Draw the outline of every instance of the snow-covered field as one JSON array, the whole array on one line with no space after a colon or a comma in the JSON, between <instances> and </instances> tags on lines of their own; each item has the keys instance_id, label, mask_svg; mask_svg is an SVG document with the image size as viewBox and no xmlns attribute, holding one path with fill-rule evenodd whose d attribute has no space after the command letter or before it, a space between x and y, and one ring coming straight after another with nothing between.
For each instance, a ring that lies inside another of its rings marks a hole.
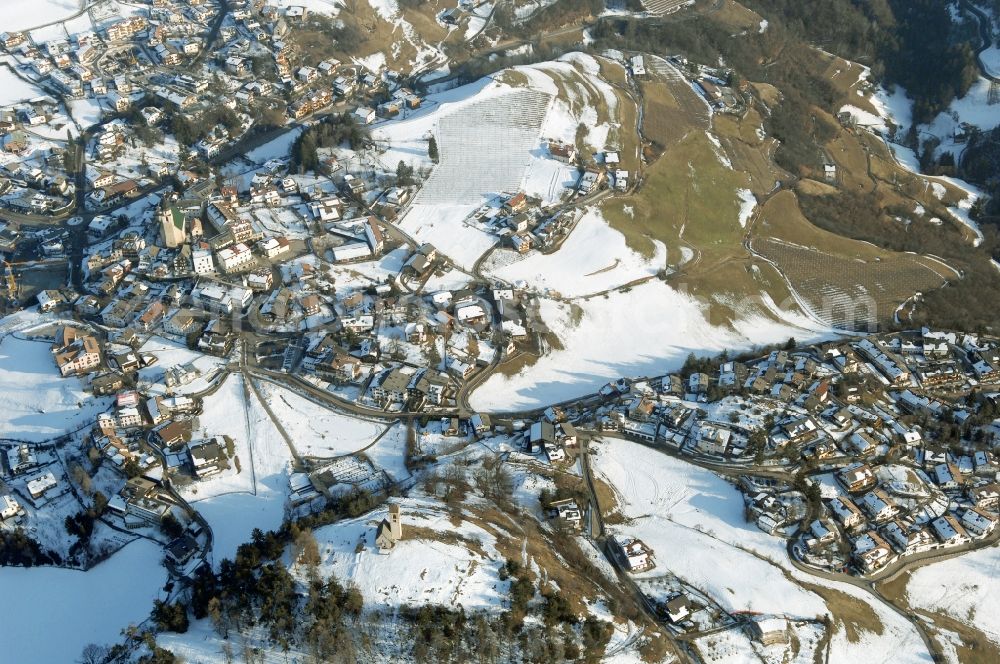
<instances>
[{"instance_id":1,"label":"snow-covered field","mask_svg":"<svg viewBox=\"0 0 1000 664\"><path fill-rule=\"evenodd\" d=\"M415 606L430 604L452 607L460 605L467 610L490 608L496 610L507 595L509 582L499 580L498 571L505 558L497 551L495 536L467 520L454 527L448 513L437 504L417 499L397 499L401 506L403 539L387 554L380 554L374 543L375 528L387 515L387 508L383 507L361 517L340 522L314 531L321 558L318 571L323 578L334 576L340 584L357 586L363 596L366 610L392 612L405 604ZM193 622L190 631L183 635L168 633L157 636L159 644L192 663L217 664L227 661L222 652L222 643L208 619ZM277 647L264 644L261 661L270 664L305 661L305 657L293 650L288 660ZM307 582L306 570L286 559L301 582ZM388 654L373 661L383 662L402 661Z\"/></svg>"},{"instance_id":2,"label":"snow-covered field","mask_svg":"<svg viewBox=\"0 0 1000 664\"><path fill-rule=\"evenodd\" d=\"M619 286L641 278L652 276L665 267L666 253L664 245L657 241L657 255L649 260L629 248L622 234L611 228L598 210L589 207L559 250L553 254L536 253L523 260L497 270L495 275L509 282L524 280L532 287L540 290L551 289L566 297L574 297L596 293Z\"/></svg>"},{"instance_id":3,"label":"snow-covered field","mask_svg":"<svg viewBox=\"0 0 1000 664\"><path fill-rule=\"evenodd\" d=\"M363 516L314 531L321 553L320 571L324 577L332 574L342 583L354 583L364 596L367 608L395 609L405 604L461 605L467 610L492 607L496 609L505 596L507 583L498 578L498 569L504 558L496 549L494 537L477 525L464 521L456 527L451 523L448 512L434 503L408 499L400 501L404 537L388 555L380 554L374 544L375 527L387 516L387 507ZM456 536L478 542L487 558L465 544L449 540ZM421 528L419 537L413 528Z\"/></svg>"},{"instance_id":4,"label":"snow-covered field","mask_svg":"<svg viewBox=\"0 0 1000 664\"><path fill-rule=\"evenodd\" d=\"M991 75L996 76L1000 76L1000 47L996 46L992 46L981 53L980 58L983 64Z\"/></svg>"},{"instance_id":5,"label":"snow-covered field","mask_svg":"<svg viewBox=\"0 0 1000 664\"><path fill-rule=\"evenodd\" d=\"M517 191L530 159L530 151L537 146L543 110L536 108L532 118L523 119L517 109L522 103L534 106L548 98L533 91L511 88L485 79L430 98L428 106L434 110L416 112L405 120L387 123L372 132L375 138L386 142L390 148L381 158L386 163L406 162L419 169L432 165L427 154L429 135L435 135L441 157L413 204L400 222L401 226L420 240L432 243L462 266L470 267L480 255L496 242L495 238L461 222L486 200L504 191Z\"/></svg>"},{"instance_id":6,"label":"snow-covered field","mask_svg":"<svg viewBox=\"0 0 1000 664\"><path fill-rule=\"evenodd\" d=\"M710 354L785 340L790 336L807 341L829 336L831 332L812 325L801 317L781 322L759 315L740 319L733 328L710 324L706 317L706 307L690 296L655 280L621 292L575 301L572 306L550 299L540 299L540 316L562 342L563 350L553 350L512 378L495 373L471 395L473 408L488 410L508 410L512 408L531 408L595 392L610 379L625 376L645 376L658 375L679 367L689 353ZM572 307L579 307L582 311L577 319ZM754 303L757 310L764 308L761 303Z\"/></svg>"},{"instance_id":7,"label":"snow-covered field","mask_svg":"<svg viewBox=\"0 0 1000 664\"><path fill-rule=\"evenodd\" d=\"M919 126L921 141L930 135L940 138L939 153L950 152L958 156L964 149L964 143L955 142L956 132L963 123L969 123L987 132L1000 124L1000 113L988 101L990 82L980 76L963 98L954 100L946 111L939 114L931 123ZM878 116L846 105L841 111L849 111L861 125L886 133L890 121L899 128L897 135L902 136L912 123L911 103L903 89L896 87L892 94L880 87L869 99L878 111ZM968 228L974 236L973 243L977 247L983 242L983 234L977 223L970 216L971 207L983 194L978 188L964 181L953 178L940 177L928 178L933 184L937 181L947 182L963 190L967 196L958 206L949 206L948 211L954 221ZM911 149L895 144L889 146L901 165L915 173L920 173L919 162ZM942 186L938 198L943 197L944 191Z\"/></svg>"},{"instance_id":8,"label":"snow-covered field","mask_svg":"<svg viewBox=\"0 0 1000 664\"><path fill-rule=\"evenodd\" d=\"M8 105L16 103L20 101L31 99L44 95L46 93L36 86L24 81L5 67L0 67L0 105Z\"/></svg>"},{"instance_id":9,"label":"snow-covered field","mask_svg":"<svg viewBox=\"0 0 1000 664\"><path fill-rule=\"evenodd\" d=\"M480 229L465 223L465 219L479 207L479 203L462 205L424 204L418 203L410 206L400 225L421 242L429 242L463 268L471 269L477 259L497 242L497 238Z\"/></svg>"},{"instance_id":10,"label":"snow-covered field","mask_svg":"<svg viewBox=\"0 0 1000 664\"><path fill-rule=\"evenodd\" d=\"M284 159L289 157L292 147L305 128L297 127L280 135L279 137L252 150L245 154L246 158L258 164L263 164L272 159Z\"/></svg>"},{"instance_id":11,"label":"snow-covered field","mask_svg":"<svg viewBox=\"0 0 1000 664\"><path fill-rule=\"evenodd\" d=\"M309 456L336 456L354 453L369 445L385 428L384 424L345 415L331 410L282 387L262 381L257 385L271 409L289 435L294 439L297 451L301 454Z\"/></svg>"},{"instance_id":12,"label":"snow-covered field","mask_svg":"<svg viewBox=\"0 0 1000 664\"><path fill-rule=\"evenodd\" d=\"M61 378L56 367L48 343L5 336L0 343L0 437L31 441L44 441L93 422L96 416L108 403L108 399L95 399L83 391L81 380L76 377Z\"/></svg>"},{"instance_id":13,"label":"snow-covered field","mask_svg":"<svg viewBox=\"0 0 1000 664\"><path fill-rule=\"evenodd\" d=\"M2 4L3 18L3 30L8 31L21 31L52 22L64 19L76 13L82 8L81 0L5 0Z\"/></svg>"},{"instance_id":14,"label":"snow-covered field","mask_svg":"<svg viewBox=\"0 0 1000 664\"><path fill-rule=\"evenodd\" d=\"M656 552L657 567L636 576L653 579L668 569L712 597L728 610L783 614L811 619L825 613L825 606L820 598L787 579L776 566L733 547L730 543L753 539L773 557L785 555L779 540L770 538L744 522L742 495L730 484L712 473L632 442L613 440L599 446L594 462L595 470L618 491L626 515L632 519L627 524L613 527L614 531L638 537ZM675 556L673 551L700 552L696 555ZM708 559L718 562L728 560L739 564L707 564Z\"/></svg>"},{"instance_id":15,"label":"snow-covered field","mask_svg":"<svg viewBox=\"0 0 1000 664\"><path fill-rule=\"evenodd\" d=\"M417 203L451 205L478 204L487 198L502 192L514 192L519 189L531 152L536 146L550 99L549 95L528 89L505 88L499 88L441 116L435 132L441 159L417 196Z\"/></svg>"},{"instance_id":16,"label":"snow-covered field","mask_svg":"<svg viewBox=\"0 0 1000 664\"><path fill-rule=\"evenodd\" d=\"M178 387L173 391L178 394L188 394L201 391L207 388L212 377L224 362L221 358L207 355L189 349L181 343L161 337L154 336L149 338L139 351L144 355L152 355L156 357L156 363L142 369L138 373L140 380L150 383L150 392L161 392L166 390L163 378L167 370L189 364L199 373L198 377L189 383Z\"/></svg>"},{"instance_id":17,"label":"snow-covered field","mask_svg":"<svg viewBox=\"0 0 1000 664\"><path fill-rule=\"evenodd\" d=\"M82 128L87 128L99 122L103 111L98 101L90 97L85 99L79 99L70 101L70 111L74 119Z\"/></svg>"},{"instance_id":18,"label":"snow-covered field","mask_svg":"<svg viewBox=\"0 0 1000 664\"><path fill-rule=\"evenodd\" d=\"M928 566L922 567L914 571L906 587L907 599L911 607L947 614L962 622L967 622L985 633L988 638L994 642L1000 644L1000 567L1000 550L994 547L973 552Z\"/></svg>"},{"instance_id":19,"label":"snow-covered field","mask_svg":"<svg viewBox=\"0 0 1000 664\"><path fill-rule=\"evenodd\" d=\"M741 202L739 216L739 222L742 227L746 227L747 222L750 220L756 208L757 204L756 198L750 190L746 189L738 189L737 194Z\"/></svg>"},{"instance_id":20,"label":"snow-covered field","mask_svg":"<svg viewBox=\"0 0 1000 664\"><path fill-rule=\"evenodd\" d=\"M619 125L611 119L599 120L595 106L599 104L610 119L615 117L618 100L611 86L599 78L599 65L593 57L571 52L558 61L516 68L513 73L522 77L515 86L485 78L468 85L429 96L422 109L410 113L404 120L380 123L373 131L373 137L387 146L380 160L388 165L404 161L418 169L434 167L415 200L399 223L419 240L432 243L463 267L470 267L480 255L496 242L495 237L462 222L482 204L500 193L524 191L548 204L560 201L578 178L575 166L552 159L545 146L548 139L574 143L579 125L589 128L584 141L596 150L604 150L610 130ZM440 156L438 165L433 165L427 156L429 136L434 135Z\"/></svg>"},{"instance_id":21,"label":"snow-covered field","mask_svg":"<svg viewBox=\"0 0 1000 664\"><path fill-rule=\"evenodd\" d=\"M303 7L310 12L314 12L330 16L335 16L339 14L340 10L344 5L343 0L269 0L268 4L282 9L286 9L290 7Z\"/></svg>"},{"instance_id":22,"label":"snow-covered field","mask_svg":"<svg viewBox=\"0 0 1000 664\"><path fill-rule=\"evenodd\" d=\"M379 467L384 470L397 482L407 479L411 475L405 464L406 456L406 446L407 428L404 423L397 422L381 437L377 443L363 453L363 454Z\"/></svg>"},{"instance_id":23,"label":"snow-covered field","mask_svg":"<svg viewBox=\"0 0 1000 664\"><path fill-rule=\"evenodd\" d=\"M217 565L223 558L232 558L239 545L249 540L253 528L268 530L278 527L283 519L291 455L286 443L256 398L251 394L249 400L244 398L243 377L235 375L229 377L216 393L205 399L203 412L199 419L200 428L208 435L227 435L234 439L242 471L238 474L229 474L185 487L184 495L209 522L214 534L214 560Z\"/></svg>"},{"instance_id":24,"label":"snow-covered field","mask_svg":"<svg viewBox=\"0 0 1000 664\"><path fill-rule=\"evenodd\" d=\"M988 96L991 82L980 76L963 98L954 100L947 111L941 113L925 130L943 138L952 136L955 129L963 122L975 125L985 132L1000 125L1000 113L995 105L988 104Z\"/></svg>"},{"instance_id":25,"label":"snow-covered field","mask_svg":"<svg viewBox=\"0 0 1000 664\"><path fill-rule=\"evenodd\" d=\"M831 641L828 662L866 661L881 662L931 662L919 634L902 616L876 602L864 591L841 583L818 580L790 567L783 540L767 535L745 522L741 494L731 485L712 473L636 443L616 439L595 445L594 470L616 489L620 511L629 521L610 530L640 538L653 549L657 567L636 576L650 580L668 570L704 592L730 611L746 610L805 618L826 614L830 611L821 597L795 583L792 579L825 585L869 605L882 627L880 634L860 626L857 640L851 641L844 629L838 629Z\"/></svg>"},{"instance_id":26,"label":"snow-covered field","mask_svg":"<svg viewBox=\"0 0 1000 664\"><path fill-rule=\"evenodd\" d=\"M87 572L49 567L20 568L0 567L0 586L3 590L3 599L0 603L0 620L4 661L19 664L50 664L58 662L76 662L83 648L89 643L110 644L120 641L120 631L130 624L138 624L147 618L155 599L164 597L160 589L166 578L165 570L160 566L163 551L149 540L139 540L127 546L110 558Z\"/></svg>"}]
</instances>

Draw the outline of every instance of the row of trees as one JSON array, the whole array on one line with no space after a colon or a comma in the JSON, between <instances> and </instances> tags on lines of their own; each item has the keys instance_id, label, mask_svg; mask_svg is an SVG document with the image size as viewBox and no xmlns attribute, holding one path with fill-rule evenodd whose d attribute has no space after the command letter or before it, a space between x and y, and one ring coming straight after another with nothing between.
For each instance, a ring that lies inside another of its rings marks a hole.
<instances>
[{"instance_id":1,"label":"row of trees","mask_svg":"<svg viewBox=\"0 0 1000 664\"><path fill-rule=\"evenodd\" d=\"M0 532L0 566L18 566L29 567L37 565L46 565L61 564L61 559L57 554L43 550L37 542L20 529Z\"/></svg>"}]
</instances>

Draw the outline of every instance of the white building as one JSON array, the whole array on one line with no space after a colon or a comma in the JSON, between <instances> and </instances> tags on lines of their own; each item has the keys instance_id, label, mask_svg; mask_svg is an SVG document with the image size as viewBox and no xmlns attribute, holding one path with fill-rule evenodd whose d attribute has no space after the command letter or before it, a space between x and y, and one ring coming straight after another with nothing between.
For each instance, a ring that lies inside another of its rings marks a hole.
<instances>
[{"instance_id":1,"label":"white building","mask_svg":"<svg viewBox=\"0 0 1000 664\"><path fill-rule=\"evenodd\" d=\"M332 250L334 261L337 262L352 260L369 257L372 255L371 249L367 243L352 243L338 247Z\"/></svg>"},{"instance_id":2,"label":"white building","mask_svg":"<svg viewBox=\"0 0 1000 664\"><path fill-rule=\"evenodd\" d=\"M200 275L215 274L215 267L212 255L210 250L203 248L197 248L192 250L192 256L193 270L195 274Z\"/></svg>"},{"instance_id":3,"label":"white building","mask_svg":"<svg viewBox=\"0 0 1000 664\"><path fill-rule=\"evenodd\" d=\"M985 512L975 508L965 510L965 512L962 517L961 523L964 528L975 535L984 535L992 532L996 525L996 518Z\"/></svg>"},{"instance_id":4,"label":"white building","mask_svg":"<svg viewBox=\"0 0 1000 664\"><path fill-rule=\"evenodd\" d=\"M276 238L272 237L264 240L258 245L262 252L267 258L272 259L287 252L290 248L288 241L284 238Z\"/></svg>"},{"instance_id":5,"label":"white building","mask_svg":"<svg viewBox=\"0 0 1000 664\"><path fill-rule=\"evenodd\" d=\"M9 495L2 495L0 498L0 520L4 520L15 516L20 510L20 506L16 499Z\"/></svg>"},{"instance_id":6,"label":"white building","mask_svg":"<svg viewBox=\"0 0 1000 664\"><path fill-rule=\"evenodd\" d=\"M217 253L217 258L223 271L229 273L239 270L253 263L254 259L250 249L245 243L238 243L232 246L224 248Z\"/></svg>"},{"instance_id":7,"label":"white building","mask_svg":"<svg viewBox=\"0 0 1000 664\"><path fill-rule=\"evenodd\" d=\"M27 482L27 488L32 498L37 499L41 497L50 490L56 487L58 483L53 473L47 472Z\"/></svg>"}]
</instances>

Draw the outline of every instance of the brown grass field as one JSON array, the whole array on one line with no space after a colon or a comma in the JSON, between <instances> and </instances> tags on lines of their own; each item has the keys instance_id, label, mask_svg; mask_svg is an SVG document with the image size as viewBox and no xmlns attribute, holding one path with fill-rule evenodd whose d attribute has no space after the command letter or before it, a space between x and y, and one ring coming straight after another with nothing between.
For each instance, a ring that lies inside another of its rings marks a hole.
<instances>
[{"instance_id":1,"label":"brown grass field","mask_svg":"<svg viewBox=\"0 0 1000 664\"><path fill-rule=\"evenodd\" d=\"M957 276L940 263L924 257L882 250L873 245L833 234L814 226L801 214L794 194L788 190L776 195L766 203L751 234L751 249L776 265L795 290L821 319L829 323L839 323L847 313L847 300L853 299L860 313L870 309L877 321L883 323L891 321L897 307L916 293L936 288Z\"/></svg>"},{"instance_id":2,"label":"brown grass field","mask_svg":"<svg viewBox=\"0 0 1000 664\"><path fill-rule=\"evenodd\" d=\"M940 612L930 612L911 607L907 599L906 588L910 578L910 573L906 572L889 581L878 583L878 590L891 602L905 611L915 614L924 619L923 624L929 627L928 631L933 641L939 643L945 638L942 632L946 631L958 636L960 643L954 644L960 662L971 664L992 664L1000 660L1000 644L988 638L984 632L970 624L968 620L958 620L954 616Z\"/></svg>"}]
</instances>

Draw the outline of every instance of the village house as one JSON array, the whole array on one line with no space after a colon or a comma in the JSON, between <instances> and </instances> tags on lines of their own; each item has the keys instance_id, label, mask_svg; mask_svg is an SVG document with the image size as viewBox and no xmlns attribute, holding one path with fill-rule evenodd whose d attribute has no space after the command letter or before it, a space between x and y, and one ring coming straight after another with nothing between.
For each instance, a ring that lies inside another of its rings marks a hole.
<instances>
[{"instance_id":1,"label":"village house","mask_svg":"<svg viewBox=\"0 0 1000 664\"><path fill-rule=\"evenodd\" d=\"M996 526L997 520L996 516L990 514L984 510L977 508L969 508L963 514L961 520L961 525L970 533L977 536L984 536L992 532Z\"/></svg>"},{"instance_id":2,"label":"village house","mask_svg":"<svg viewBox=\"0 0 1000 664\"><path fill-rule=\"evenodd\" d=\"M221 249L216 256L222 270L227 273L231 273L239 271L246 268L254 263L254 259L251 249L245 244L239 242L231 246Z\"/></svg>"},{"instance_id":3,"label":"village house","mask_svg":"<svg viewBox=\"0 0 1000 664\"><path fill-rule=\"evenodd\" d=\"M968 487L966 495L976 508L985 510L996 511L1000 502L1000 483L994 482L983 485Z\"/></svg>"},{"instance_id":4,"label":"village house","mask_svg":"<svg viewBox=\"0 0 1000 664\"><path fill-rule=\"evenodd\" d=\"M550 505L550 514L553 518L557 518L562 523L574 529L578 529L582 527L583 512L579 507L574 499L565 499L551 502Z\"/></svg>"},{"instance_id":5,"label":"village house","mask_svg":"<svg viewBox=\"0 0 1000 664\"><path fill-rule=\"evenodd\" d=\"M58 487L59 483L55 476L52 472L45 472L31 479L26 482L26 488L32 501L38 506L41 499Z\"/></svg>"},{"instance_id":6,"label":"village house","mask_svg":"<svg viewBox=\"0 0 1000 664\"><path fill-rule=\"evenodd\" d=\"M854 540L853 545L852 557L863 573L869 574L883 567L893 559L894 553L891 546L875 531L868 531Z\"/></svg>"},{"instance_id":7,"label":"village house","mask_svg":"<svg viewBox=\"0 0 1000 664\"><path fill-rule=\"evenodd\" d=\"M900 555L908 555L929 550L937 546L937 542L927 529L905 522L900 519L896 519L886 524L882 529L881 533Z\"/></svg>"},{"instance_id":8,"label":"village house","mask_svg":"<svg viewBox=\"0 0 1000 664\"><path fill-rule=\"evenodd\" d=\"M861 506L872 520L877 523L885 522L892 518L899 512L899 508L883 489L875 489L875 490L865 494L860 501Z\"/></svg>"},{"instance_id":9,"label":"village house","mask_svg":"<svg viewBox=\"0 0 1000 664\"><path fill-rule=\"evenodd\" d=\"M830 500L828 504L835 517L844 529L851 529L856 528L864 523L864 517L861 511L853 501L846 497L840 496Z\"/></svg>"},{"instance_id":10,"label":"village house","mask_svg":"<svg viewBox=\"0 0 1000 664\"><path fill-rule=\"evenodd\" d=\"M65 326L58 329L55 343L51 349L57 366L62 376L78 375L87 373L100 365L101 361L101 354L100 345L96 337L82 332L75 327Z\"/></svg>"},{"instance_id":11,"label":"village house","mask_svg":"<svg viewBox=\"0 0 1000 664\"><path fill-rule=\"evenodd\" d=\"M791 629L787 620L783 618L774 617L748 621L747 631L750 637L765 647L780 644L789 644Z\"/></svg>"},{"instance_id":12,"label":"village house","mask_svg":"<svg viewBox=\"0 0 1000 664\"><path fill-rule=\"evenodd\" d=\"M949 513L935 519L931 522L931 526L935 534L943 545L950 546L954 546L967 543L971 539L965 529L952 514Z\"/></svg>"},{"instance_id":13,"label":"village house","mask_svg":"<svg viewBox=\"0 0 1000 664\"><path fill-rule=\"evenodd\" d=\"M640 572L652 569L655 565L652 556L652 551L641 540L629 536L615 535L612 540L615 546L618 555L625 568L630 572Z\"/></svg>"},{"instance_id":14,"label":"village house","mask_svg":"<svg viewBox=\"0 0 1000 664\"><path fill-rule=\"evenodd\" d=\"M221 437L214 437L210 439L189 443L188 448L195 477L202 479L219 473L229 468L225 452L225 443Z\"/></svg>"},{"instance_id":15,"label":"village house","mask_svg":"<svg viewBox=\"0 0 1000 664\"><path fill-rule=\"evenodd\" d=\"M677 624L688 618L691 614L692 604L690 600L686 595L680 594L670 599L663 604L663 611L667 616L671 623Z\"/></svg>"},{"instance_id":16,"label":"village house","mask_svg":"<svg viewBox=\"0 0 1000 664\"><path fill-rule=\"evenodd\" d=\"M838 482L850 493L859 493L867 490L875 486L877 480L873 471L869 465L861 463L854 463L836 472L835 476Z\"/></svg>"}]
</instances>

